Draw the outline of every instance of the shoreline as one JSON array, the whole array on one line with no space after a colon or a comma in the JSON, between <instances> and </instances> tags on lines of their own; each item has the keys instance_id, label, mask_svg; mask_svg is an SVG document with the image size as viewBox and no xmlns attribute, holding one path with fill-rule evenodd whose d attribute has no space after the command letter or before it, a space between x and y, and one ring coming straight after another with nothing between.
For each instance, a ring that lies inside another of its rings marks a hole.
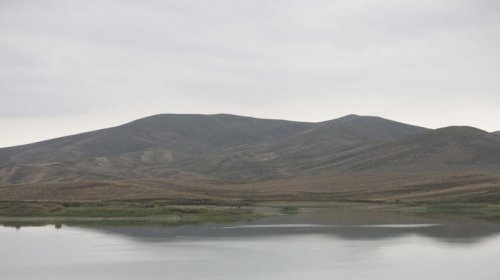
<instances>
[{"instance_id":1,"label":"shoreline","mask_svg":"<svg viewBox=\"0 0 500 280\"><path fill-rule=\"evenodd\" d=\"M129 224L133 223L156 224L166 226L189 224L218 223L231 223L241 221L250 221L282 214L291 215L306 211L317 209L335 209L365 211L383 211L410 215L462 217L500 223L500 204L482 203L398 203L376 202L357 202L333 201L329 202L307 201L268 201L225 205L221 203L213 204L174 204L164 201L113 201L111 202L0 202L0 224L17 223L64 223Z\"/></svg>"}]
</instances>

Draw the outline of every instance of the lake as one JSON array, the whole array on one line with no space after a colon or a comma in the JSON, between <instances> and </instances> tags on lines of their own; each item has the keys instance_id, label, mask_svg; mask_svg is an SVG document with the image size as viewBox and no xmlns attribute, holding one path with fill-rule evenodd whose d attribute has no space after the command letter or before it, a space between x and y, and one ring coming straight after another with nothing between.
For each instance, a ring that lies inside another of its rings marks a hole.
<instances>
[{"instance_id":1,"label":"lake","mask_svg":"<svg viewBox=\"0 0 500 280\"><path fill-rule=\"evenodd\" d=\"M323 209L308 211L294 215L286 215L254 221L229 224L186 225L173 227L139 226L104 226L100 227L56 225L18 227L0 224L0 267L1 279L48 279L176 279L274 279L447 279L500 279L500 224L461 218L425 217L374 211L360 211Z\"/></svg>"}]
</instances>

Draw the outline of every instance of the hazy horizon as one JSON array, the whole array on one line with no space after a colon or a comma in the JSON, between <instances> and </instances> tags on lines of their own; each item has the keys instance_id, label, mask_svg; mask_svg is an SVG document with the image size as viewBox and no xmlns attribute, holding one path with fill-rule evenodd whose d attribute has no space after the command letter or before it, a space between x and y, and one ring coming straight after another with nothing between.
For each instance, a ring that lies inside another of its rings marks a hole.
<instances>
[{"instance_id":1,"label":"hazy horizon","mask_svg":"<svg viewBox=\"0 0 500 280\"><path fill-rule=\"evenodd\" d=\"M393 0L376 1L261 1L129 1L110 0L95 2L67 1L7 1L0 2L0 129L4 132L0 140L0 147L19 145L119 125L139 118L162 113L198 113L203 114L226 113L253 117L315 122L337 118L349 114L377 116L405 123L431 128L459 125L473 126L490 132L500 130L500 85L498 78L500 67L500 3L492 0L397 1Z\"/></svg>"}]
</instances>

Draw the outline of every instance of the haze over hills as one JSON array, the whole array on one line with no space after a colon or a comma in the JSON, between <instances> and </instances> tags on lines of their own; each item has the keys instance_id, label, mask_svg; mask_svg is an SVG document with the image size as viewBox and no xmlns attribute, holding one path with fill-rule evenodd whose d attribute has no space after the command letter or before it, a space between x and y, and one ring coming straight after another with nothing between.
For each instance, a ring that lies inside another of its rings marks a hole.
<instances>
[{"instance_id":1,"label":"haze over hills","mask_svg":"<svg viewBox=\"0 0 500 280\"><path fill-rule=\"evenodd\" d=\"M481 198L495 197L500 187L498 176L500 172L500 137L471 127L450 127L434 130L405 124L381 118L352 115L329 121L314 123L261 119L224 114L210 115L185 115L165 114L144 118L119 126L21 146L0 149L0 194L3 199L32 199L37 200L72 199L179 198L219 198L266 197L262 193L277 195L333 194L346 199L345 194L358 189L355 199L369 199L371 193L391 193L385 187L402 188L410 182L424 182L427 188L449 182L453 188L482 184L479 190L474 188L474 195L467 193L460 199ZM366 196L358 196L360 186ZM352 178L364 178L362 183ZM243 192L242 186L250 188Z\"/></svg>"}]
</instances>

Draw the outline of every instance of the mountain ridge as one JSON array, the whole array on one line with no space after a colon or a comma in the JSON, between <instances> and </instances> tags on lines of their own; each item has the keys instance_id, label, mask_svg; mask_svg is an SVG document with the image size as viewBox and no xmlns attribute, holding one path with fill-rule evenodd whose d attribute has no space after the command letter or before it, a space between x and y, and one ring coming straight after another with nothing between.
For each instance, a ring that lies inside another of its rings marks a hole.
<instances>
[{"instance_id":1,"label":"mountain ridge","mask_svg":"<svg viewBox=\"0 0 500 280\"><path fill-rule=\"evenodd\" d=\"M80 186L100 186L104 189L128 186L136 191L152 187L151 191L162 186L182 185L187 189L177 191L189 196L202 186L209 186L203 192L208 195L225 185L256 184L260 186L276 186L270 182L283 181L285 186L308 181L300 191L307 192L308 188L316 188L316 184L333 187L358 176L371 178L374 190L383 187L379 182L407 176L412 178L413 182L419 182L440 174L448 174L451 181L460 174L468 174L472 179L487 173L492 183L497 181L495 176L500 172L500 137L475 128L454 126L434 130L371 116L348 115L340 118L316 123L254 118L227 114L204 115L198 114L160 114L139 119L119 126L18 146L0 149L0 190L9 190L5 195L25 189L38 192L37 188L50 188L55 185L61 191ZM121 191L116 190L119 196L126 197ZM57 194L52 191L42 195ZM351 188L357 188L355 181Z\"/></svg>"}]
</instances>

